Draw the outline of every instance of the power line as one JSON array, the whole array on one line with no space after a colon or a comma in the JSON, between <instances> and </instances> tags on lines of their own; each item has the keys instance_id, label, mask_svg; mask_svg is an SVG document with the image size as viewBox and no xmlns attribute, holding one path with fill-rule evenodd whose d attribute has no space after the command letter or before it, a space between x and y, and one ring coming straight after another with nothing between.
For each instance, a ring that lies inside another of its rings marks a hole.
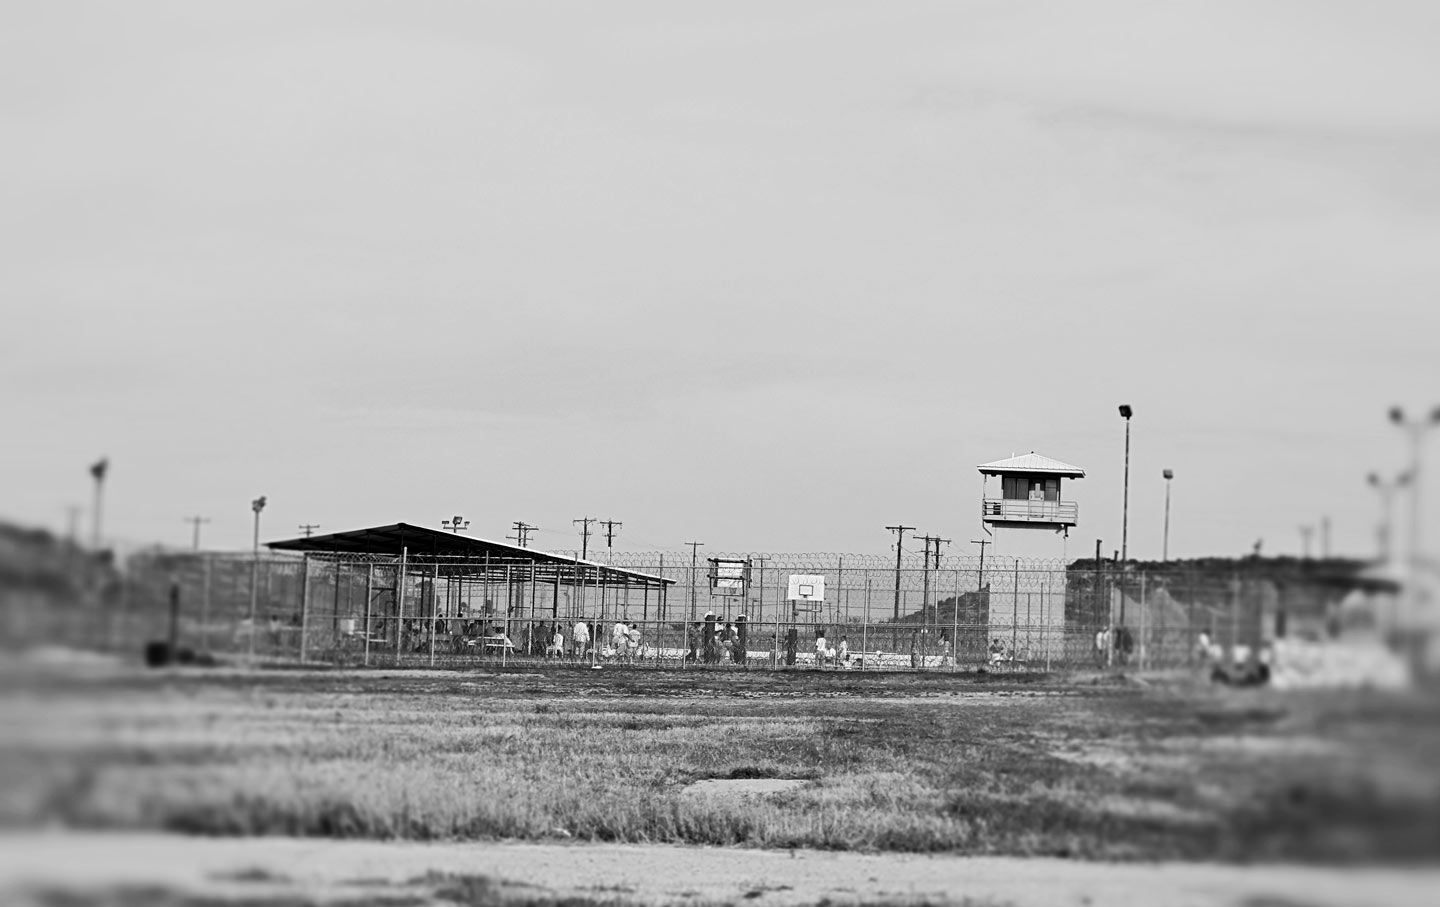
<instances>
[{"instance_id":1,"label":"power line","mask_svg":"<svg viewBox=\"0 0 1440 907\"><path fill-rule=\"evenodd\" d=\"M198 551L200 548L200 528L203 523L207 523L211 521L209 518L200 516L191 516L183 519L184 522L192 523L193 527L192 542L193 549Z\"/></svg>"},{"instance_id":2,"label":"power line","mask_svg":"<svg viewBox=\"0 0 1440 907\"><path fill-rule=\"evenodd\" d=\"M320 524L301 524L297 527L303 534L307 538L311 537L314 530L320 528Z\"/></svg>"},{"instance_id":3,"label":"power line","mask_svg":"<svg viewBox=\"0 0 1440 907\"><path fill-rule=\"evenodd\" d=\"M918 537L925 542L925 550L922 562L923 569L922 618L928 623L928 615L930 588L930 567L932 546L933 542L934 569L939 571L940 547L942 543L949 543L950 540L926 534L928 535Z\"/></svg>"},{"instance_id":4,"label":"power line","mask_svg":"<svg viewBox=\"0 0 1440 907\"><path fill-rule=\"evenodd\" d=\"M522 548L528 547L528 538L530 533L536 531L539 527L531 525L522 521L516 521L512 525L516 532L516 535L510 536L506 536L507 539L515 540L518 546Z\"/></svg>"},{"instance_id":5,"label":"power line","mask_svg":"<svg viewBox=\"0 0 1440 907\"><path fill-rule=\"evenodd\" d=\"M900 614L901 559L903 548L903 542L904 532L916 529L912 526L897 525L884 527L888 530L897 533L894 596L894 609L893 620L898 621Z\"/></svg>"},{"instance_id":6,"label":"power line","mask_svg":"<svg viewBox=\"0 0 1440 907\"><path fill-rule=\"evenodd\" d=\"M597 518L585 517L580 519L572 520L572 524L581 524L582 552L582 559L588 559L588 539L590 535L590 524L597 522Z\"/></svg>"},{"instance_id":7,"label":"power line","mask_svg":"<svg viewBox=\"0 0 1440 907\"><path fill-rule=\"evenodd\" d=\"M605 536L606 534L607 550L613 546L613 539L616 528L623 526L622 522L607 520L605 521L598 521L600 525L606 528Z\"/></svg>"},{"instance_id":8,"label":"power line","mask_svg":"<svg viewBox=\"0 0 1440 907\"><path fill-rule=\"evenodd\" d=\"M940 569L940 546L943 544L949 544L952 540L933 536L928 535L916 537L921 539L925 542L926 558L927 564L931 555L931 546L933 542L933 567L936 571Z\"/></svg>"}]
</instances>

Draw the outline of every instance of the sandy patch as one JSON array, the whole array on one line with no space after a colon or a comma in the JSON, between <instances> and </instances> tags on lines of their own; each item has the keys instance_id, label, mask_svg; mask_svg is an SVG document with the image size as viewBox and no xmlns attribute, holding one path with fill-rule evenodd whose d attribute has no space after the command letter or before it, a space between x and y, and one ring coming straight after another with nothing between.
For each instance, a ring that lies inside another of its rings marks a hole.
<instances>
[{"instance_id":1,"label":"sandy patch","mask_svg":"<svg viewBox=\"0 0 1440 907\"><path fill-rule=\"evenodd\" d=\"M705 797L761 797L797 789L807 783L804 779L755 778L751 779L711 779L694 782L681 790L682 795Z\"/></svg>"},{"instance_id":2,"label":"sandy patch","mask_svg":"<svg viewBox=\"0 0 1440 907\"><path fill-rule=\"evenodd\" d=\"M695 900L786 905L882 900L1001 903L1018 905L1236 905L1251 901L1309 905L1431 905L1440 886L1440 869L1400 870L1194 864L1100 864L1051 859L893 855L662 846L489 843L404 843L273 838L225 839L152 835L42 833L0 835L0 903L19 903L34 889L101 891L122 885L156 885L193 893L233 892L252 878L257 889L290 891L326 898L360 885L395 893L430 873L476 874L564 894L622 893L636 903L682 903Z\"/></svg>"}]
</instances>

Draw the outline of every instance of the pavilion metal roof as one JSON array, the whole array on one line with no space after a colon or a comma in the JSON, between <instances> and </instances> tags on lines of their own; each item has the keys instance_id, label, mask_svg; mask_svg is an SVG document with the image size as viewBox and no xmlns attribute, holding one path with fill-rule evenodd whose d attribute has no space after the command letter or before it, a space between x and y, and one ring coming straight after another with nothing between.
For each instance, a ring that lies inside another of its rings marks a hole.
<instances>
[{"instance_id":1,"label":"pavilion metal roof","mask_svg":"<svg viewBox=\"0 0 1440 907\"><path fill-rule=\"evenodd\" d=\"M322 535L299 537L266 543L271 550L327 555L362 555L400 557L403 549L413 558L443 558L475 564L483 561L495 569L511 566L541 565L587 571L605 582L626 582L675 584L676 580L528 548L402 522Z\"/></svg>"},{"instance_id":2,"label":"pavilion metal roof","mask_svg":"<svg viewBox=\"0 0 1440 907\"><path fill-rule=\"evenodd\" d=\"M1083 469L1033 452L979 465L978 469L982 474L991 475L1027 473L1066 476L1076 478L1082 478L1086 475Z\"/></svg>"}]
</instances>

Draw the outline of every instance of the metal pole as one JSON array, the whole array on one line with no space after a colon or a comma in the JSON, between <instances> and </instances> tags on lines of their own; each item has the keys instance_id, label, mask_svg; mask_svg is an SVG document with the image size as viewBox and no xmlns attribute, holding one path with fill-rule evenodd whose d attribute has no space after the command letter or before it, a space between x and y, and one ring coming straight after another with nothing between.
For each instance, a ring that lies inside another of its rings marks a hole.
<instances>
[{"instance_id":1,"label":"metal pole","mask_svg":"<svg viewBox=\"0 0 1440 907\"><path fill-rule=\"evenodd\" d=\"M1139 670L1143 673L1145 669L1146 655L1146 629L1147 625L1146 582L1146 574L1142 573L1140 577L1140 635L1139 658Z\"/></svg>"},{"instance_id":2,"label":"metal pole","mask_svg":"<svg viewBox=\"0 0 1440 907\"><path fill-rule=\"evenodd\" d=\"M958 670L958 656L959 652L958 641L959 615L961 596L961 571L958 565L955 571L954 594L952 610L952 630L950 643L952 658L952 672Z\"/></svg>"},{"instance_id":3,"label":"metal pole","mask_svg":"<svg viewBox=\"0 0 1440 907\"><path fill-rule=\"evenodd\" d=\"M437 619L438 589L439 575L439 562L438 557L433 567L429 606L429 614L427 618L429 645L429 651L428 655L429 667L434 668L435 648L435 626ZM338 590L338 573L337 575L337 592Z\"/></svg>"},{"instance_id":4,"label":"metal pole","mask_svg":"<svg viewBox=\"0 0 1440 907\"><path fill-rule=\"evenodd\" d=\"M1048 621L1049 612L1048 581L1042 588L1042 621L1046 630L1045 645L1046 673L1051 671L1051 653L1053 646L1053 642L1050 638L1052 628Z\"/></svg>"},{"instance_id":5,"label":"metal pole","mask_svg":"<svg viewBox=\"0 0 1440 907\"><path fill-rule=\"evenodd\" d=\"M308 574L309 554L302 554L302 571L300 587L300 626L298 646L299 652L299 661L303 664L306 659L306 649L308 618Z\"/></svg>"},{"instance_id":6,"label":"metal pole","mask_svg":"<svg viewBox=\"0 0 1440 907\"><path fill-rule=\"evenodd\" d=\"M405 581L408 568L408 546L402 546L402 555L397 573L394 596L396 605L395 628L395 663L398 667L400 661L401 643L403 632L403 608L405 593Z\"/></svg>"},{"instance_id":7,"label":"metal pole","mask_svg":"<svg viewBox=\"0 0 1440 907\"><path fill-rule=\"evenodd\" d=\"M103 488L107 462L103 460L91 469L95 479L92 530L92 551L100 551L102 534L101 530L102 524Z\"/></svg>"},{"instance_id":8,"label":"metal pole","mask_svg":"<svg viewBox=\"0 0 1440 907\"><path fill-rule=\"evenodd\" d=\"M897 535L894 593L894 607L892 621L898 622L900 615L901 560L904 527L901 527Z\"/></svg>"},{"instance_id":9,"label":"metal pole","mask_svg":"<svg viewBox=\"0 0 1440 907\"><path fill-rule=\"evenodd\" d=\"M249 658L253 661L255 653L256 616L258 593L259 569L258 536L260 508L254 506L254 528L252 562L252 569L249 610L249 635L248 652Z\"/></svg>"},{"instance_id":10,"label":"metal pole","mask_svg":"<svg viewBox=\"0 0 1440 907\"><path fill-rule=\"evenodd\" d=\"M1126 414L1125 419L1126 428L1125 435L1125 453L1124 486L1122 521L1122 538L1121 561L1128 561L1128 483L1130 456L1130 417Z\"/></svg>"},{"instance_id":11,"label":"metal pole","mask_svg":"<svg viewBox=\"0 0 1440 907\"><path fill-rule=\"evenodd\" d=\"M756 558L760 561L759 574L759 597L757 605L757 623L763 630L764 616L764 570L765 558Z\"/></svg>"},{"instance_id":12,"label":"metal pole","mask_svg":"<svg viewBox=\"0 0 1440 907\"><path fill-rule=\"evenodd\" d=\"M868 657L868 626L870 619L872 581L867 568L866 573L864 608L864 617L862 625L862 653ZM862 658L861 665L862 671L866 670L866 658Z\"/></svg>"},{"instance_id":13,"label":"metal pole","mask_svg":"<svg viewBox=\"0 0 1440 907\"><path fill-rule=\"evenodd\" d=\"M1018 637L1018 590L1019 558L1014 558L1014 584L1012 592L1012 647L1010 653L1010 666L1013 673L1015 667L1015 660Z\"/></svg>"},{"instance_id":14,"label":"metal pole","mask_svg":"<svg viewBox=\"0 0 1440 907\"><path fill-rule=\"evenodd\" d=\"M1418 604L1420 595L1418 588L1420 561L1421 513L1422 489L1421 474L1422 470L1421 437L1428 424L1422 421L1409 427L1411 443L1411 465L1409 475L1411 490L1409 560L1407 585L1410 599Z\"/></svg>"},{"instance_id":15,"label":"metal pole","mask_svg":"<svg viewBox=\"0 0 1440 907\"><path fill-rule=\"evenodd\" d=\"M341 577L341 562L337 559L334 563L335 577L335 581L332 604L332 639L337 638L339 633L339 608Z\"/></svg>"},{"instance_id":16,"label":"metal pole","mask_svg":"<svg viewBox=\"0 0 1440 907\"><path fill-rule=\"evenodd\" d=\"M1170 518L1170 502L1172 477L1168 475L1169 471L1167 469L1166 482L1166 490L1165 509L1164 532L1162 554L1162 562L1168 562L1168 541Z\"/></svg>"},{"instance_id":17,"label":"metal pole","mask_svg":"<svg viewBox=\"0 0 1440 907\"><path fill-rule=\"evenodd\" d=\"M367 571L365 593L365 612L363 629L364 641L364 654L363 663L368 667L370 654L371 636L372 608L373 580L374 568L373 564L367 564Z\"/></svg>"},{"instance_id":18,"label":"metal pole","mask_svg":"<svg viewBox=\"0 0 1440 907\"><path fill-rule=\"evenodd\" d=\"M208 636L208 628L210 601L211 595L212 565L211 558L201 555L203 571L201 609L200 644L202 651L208 651L209 647Z\"/></svg>"}]
</instances>

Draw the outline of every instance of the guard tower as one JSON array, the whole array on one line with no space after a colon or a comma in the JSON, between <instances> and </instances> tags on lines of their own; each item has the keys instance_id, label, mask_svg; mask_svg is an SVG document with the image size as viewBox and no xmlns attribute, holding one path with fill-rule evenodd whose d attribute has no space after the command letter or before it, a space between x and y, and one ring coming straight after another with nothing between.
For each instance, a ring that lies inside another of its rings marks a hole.
<instances>
[{"instance_id":1,"label":"guard tower","mask_svg":"<svg viewBox=\"0 0 1440 907\"><path fill-rule=\"evenodd\" d=\"M1078 523L1078 504L1062 499L1061 489L1064 478L1076 479L1085 477L1083 469L1032 452L1030 453L980 465L979 470L984 478L982 494L982 522L997 528L1041 528L1064 532ZM991 476L998 477L998 489L990 489L988 483Z\"/></svg>"}]
</instances>

